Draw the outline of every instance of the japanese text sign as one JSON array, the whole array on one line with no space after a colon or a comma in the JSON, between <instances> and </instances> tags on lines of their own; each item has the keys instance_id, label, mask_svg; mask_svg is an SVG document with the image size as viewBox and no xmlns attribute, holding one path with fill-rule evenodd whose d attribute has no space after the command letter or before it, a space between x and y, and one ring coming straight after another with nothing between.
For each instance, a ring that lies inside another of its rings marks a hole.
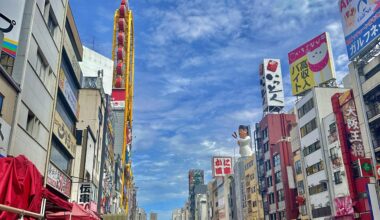
<instances>
[{"instance_id":1,"label":"japanese text sign","mask_svg":"<svg viewBox=\"0 0 380 220\"><path fill-rule=\"evenodd\" d=\"M54 188L65 195L65 196L70 197L71 191L71 179L67 176L61 171L57 168L51 163L49 163L48 172L47 183Z\"/></svg>"},{"instance_id":2,"label":"japanese text sign","mask_svg":"<svg viewBox=\"0 0 380 220\"><path fill-rule=\"evenodd\" d=\"M349 59L351 60L355 57L367 46L373 41L379 37L380 33L380 1L376 0L339 0L339 8L341 16L343 29L345 36L345 40Z\"/></svg>"},{"instance_id":3,"label":"japanese text sign","mask_svg":"<svg viewBox=\"0 0 380 220\"><path fill-rule=\"evenodd\" d=\"M79 203L89 203L91 201L92 189L91 185L88 181L87 183L80 183L79 186L79 190L78 199Z\"/></svg>"},{"instance_id":4,"label":"japanese text sign","mask_svg":"<svg viewBox=\"0 0 380 220\"><path fill-rule=\"evenodd\" d=\"M349 145L351 146L351 150L352 160L354 161L360 158L364 158L365 156L365 152L364 147L362 142L362 138L360 130L358 118L356 108L351 92L351 90L348 90L348 91L339 96L339 101L343 115L344 121L346 126L346 130L349 138Z\"/></svg>"},{"instance_id":5,"label":"japanese text sign","mask_svg":"<svg viewBox=\"0 0 380 220\"><path fill-rule=\"evenodd\" d=\"M232 164L232 157L213 157L212 161L213 177L228 175L233 173Z\"/></svg>"},{"instance_id":6,"label":"japanese text sign","mask_svg":"<svg viewBox=\"0 0 380 220\"><path fill-rule=\"evenodd\" d=\"M325 32L304 44L292 51L288 53L289 66L290 70L290 76L292 87L292 94L297 95L302 93L312 88L328 81L335 78L335 74L334 65L332 57L331 47L328 33Z\"/></svg>"},{"instance_id":7,"label":"japanese text sign","mask_svg":"<svg viewBox=\"0 0 380 220\"><path fill-rule=\"evenodd\" d=\"M264 59L263 65L260 65L261 88L262 92L263 104L264 109L271 107L284 107L284 95L282 77L280 59Z\"/></svg>"}]
</instances>

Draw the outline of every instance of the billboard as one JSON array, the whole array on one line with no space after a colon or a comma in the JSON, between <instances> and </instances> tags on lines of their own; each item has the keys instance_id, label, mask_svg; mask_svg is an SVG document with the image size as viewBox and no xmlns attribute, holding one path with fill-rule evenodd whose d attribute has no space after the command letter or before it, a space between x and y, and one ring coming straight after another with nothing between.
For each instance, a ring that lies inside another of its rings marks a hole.
<instances>
[{"instance_id":1,"label":"billboard","mask_svg":"<svg viewBox=\"0 0 380 220\"><path fill-rule=\"evenodd\" d=\"M212 159L212 165L213 177L218 177L226 175L233 174L232 163L232 157L220 156L214 156Z\"/></svg>"},{"instance_id":2,"label":"billboard","mask_svg":"<svg viewBox=\"0 0 380 220\"><path fill-rule=\"evenodd\" d=\"M298 95L312 88L328 81L335 78L335 70L330 42L328 33L325 32L311 40L302 45L294 50L288 53L289 67L291 76L290 76L292 87L292 95Z\"/></svg>"},{"instance_id":3,"label":"billboard","mask_svg":"<svg viewBox=\"0 0 380 220\"><path fill-rule=\"evenodd\" d=\"M260 65L260 76L261 92L262 94L264 111L269 109L270 110L274 108L281 110L284 106L284 95L282 78L281 65L279 59L264 59L263 65Z\"/></svg>"},{"instance_id":4,"label":"billboard","mask_svg":"<svg viewBox=\"0 0 380 220\"><path fill-rule=\"evenodd\" d=\"M339 0L339 7L340 11L347 50L349 59L351 60L357 56L363 49L367 47L370 43L378 38L380 34L379 28L380 22L380 2L373 0L368 1L362 0Z\"/></svg>"},{"instance_id":5,"label":"billboard","mask_svg":"<svg viewBox=\"0 0 380 220\"><path fill-rule=\"evenodd\" d=\"M13 0L11 1L0 1L0 29L4 34L3 51L10 56L14 58L16 57L17 47L18 49L19 38L21 30L23 16L24 10L25 0Z\"/></svg>"}]
</instances>

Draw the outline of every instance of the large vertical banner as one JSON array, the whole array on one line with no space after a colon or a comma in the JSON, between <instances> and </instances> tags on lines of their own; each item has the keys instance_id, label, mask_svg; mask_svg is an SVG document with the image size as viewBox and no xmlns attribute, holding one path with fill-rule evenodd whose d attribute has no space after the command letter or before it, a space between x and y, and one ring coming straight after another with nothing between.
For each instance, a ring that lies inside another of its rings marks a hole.
<instances>
[{"instance_id":1,"label":"large vertical banner","mask_svg":"<svg viewBox=\"0 0 380 220\"><path fill-rule=\"evenodd\" d=\"M260 80L262 93L263 103L264 110L270 110L277 107L280 111L284 106L284 97L283 84L282 79L281 64L279 59L264 59L263 65L260 66Z\"/></svg>"},{"instance_id":2,"label":"large vertical banner","mask_svg":"<svg viewBox=\"0 0 380 220\"><path fill-rule=\"evenodd\" d=\"M24 10L25 0L12 0L10 1L0 1L0 29L4 34L3 51L11 57L15 58L19 42L19 38L21 30L22 21Z\"/></svg>"},{"instance_id":3,"label":"large vertical banner","mask_svg":"<svg viewBox=\"0 0 380 220\"><path fill-rule=\"evenodd\" d=\"M376 0L339 0L339 8L341 16L343 29L345 36L346 45L349 59L351 60L357 56L364 49L374 41L380 36L380 1Z\"/></svg>"},{"instance_id":4,"label":"large vertical banner","mask_svg":"<svg viewBox=\"0 0 380 220\"><path fill-rule=\"evenodd\" d=\"M292 87L292 95L298 95L312 88L328 81L335 78L335 70L334 63L332 57L332 52L328 33L325 32L288 53L289 67L291 76L290 76Z\"/></svg>"}]
</instances>

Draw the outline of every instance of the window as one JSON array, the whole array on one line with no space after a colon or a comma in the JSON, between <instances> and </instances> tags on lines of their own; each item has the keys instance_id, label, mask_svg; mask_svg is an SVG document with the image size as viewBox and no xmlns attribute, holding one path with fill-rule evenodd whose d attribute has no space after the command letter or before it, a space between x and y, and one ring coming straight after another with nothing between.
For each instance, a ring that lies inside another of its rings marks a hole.
<instances>
[{"instance_id":1,"label":"window","mask_svg":"<svg viewBox=\"0 0 380 220\"><path fill-rule=\"evenodd\" d=\"M268 140L265 144L264 142L264 153L268 152L269 148L269 143Z\"/></svg>"},{"instance_id":2,"label":"window","mask_svg":"<svg viewBox=\"0 0 380 220\"><path fill-rule=\"evenodd\" d=\"M252 202L252 207L256 207L257 206L257 202L255 201Z\"/></svg>"},{"instance_id":3,"label":"window","mask_svg":"<svg viewBox=\"0 0 380 220\"><path fill-rule=\"evenodd\" d=\"M71 157L66 151L62 145L61 145L57 139L53 137L52 144L51 153L51 157L50 159L54 164L56 166L62 171L69 175L70 175L71 163Z\"/></svg>"},{"instance_id":4,"label":"window","mask_svg":"<svg viewBox=\"0 0 380 220\"><path fill-rule=\"evenodd\" d=\"M324 207L312 209L312 214L313 218L318 218L326 216L330 216L331 214L331 210L330 206L326 206L328 207Z\"/></svg>"},{"instance_id":5,"label":"window","mask_svg":"<svg viewBox=\"0 0 380 220\"><path fill-rule=\"evenodd\" d=\"M295 170L297 175L302 174L301 163L300 159L299 161L298 159L295 163Z\"/></svg>"},{"instance_id":6,"label":"window","mask_svg":"<svg viewBox=\"0 0 380 220\"><path fill-rule=\"evenodd\" d=\"M274 166L275 167L280 165L280 154L277 154L273 156Z\"/></svg>"},{"instance_id":7,"label":"window","mask_svg":"<svg viewBox=\"0 0 380 220\"><path fill-rule=\"evenodd\" d=\"M275 174L275 182L276 184L281 183L281 171L277 171Z\"/></svg>"},{"instance_id":8,"label":"window","mask_svg":"<svg viewBox=\"0 0 380 220\"><path fill-rule=\"evenodd\" d=\"M327 190L327 183L324 182L319 184L318 185L309 187L309 194L312 195L317 194L323 192Z\"/></svg>"},{"instance_id":9,"label":"window","mask_svg":"<svg viewBox=\"0 0 380 220\"><path fill-rule=\"evenodd\" d=\"M334 171L334 178L335 184L338 184L342 183L341 171L340 173L340 171L336 171L335 173Z\"/></svg>"},{"instance_id":10,"label":"window","mask_svg":"<svg viewBox=\"0 0 380 220\"><path fill-rule=\"evenodd\" d=\"M4 97L0 92L0 117L1 115L3 103Z\"/></svg>"},{"instance_id":11,"label":"window","mask_svg":"<svg viewBox=\"0 0 380 220\"><path fill-rule=\"evenodd\" d=\"M263 139L267 138L268 136L268 128L267 127L263 130L262 131L262 135Z\"/></svg>"},{"instance_id":12,"label":"window","mask_svg":"<svg viewBox=\"0 0 380 220\"><path fill-rule=\"evenodd\" d=\"M59 114L68 128L69 128L72 133L74 134L75 130L75 126L76 120L72 114L70 110L66 109L69 108L69 107L63 103L63 100L62 95L58 94L56 108L56 110Z\"/></svg>"},{"instance_id":13,"label":"window","mask_svg":"<svg viewBox=\"0 0 380 220\"><path fill-rule=\"evenodd\" d=\"M306 156L320 149L320 142L318 141L314 143L309 146L304 148L303 150L304 156Z\"/></svg>"},{"instance_id":14,"label":"window","mask_svg":"<svg viewBox=\"0 0 380 220\"><path fill-rule=\"evenodd\" d=\"M270 176L266 178L267 180L267 187L269 187L273 186L272 177L273 176Z\"/></svg>"},{"instance_id":15,"label":"window","mask_svg":"<svg viewBox=\"0 0 380 220\"><path fill-rule=\"evenodd\" d=\"M281 220L285 219L286 215L285 217L285 211L281 211L280 213L279 211L279 219Z\"/></svg>"},{"instance_id":16,"label":"window","mask_svg":"<svg viewBox=\"0 0 380 220\"><path fill-rule=\"evenodd\" d=\"M271 169L271 165L270 160L266 160L268 161L265 161L265 165L266 171L272 170Z\"/></svg>"},{"instance_id":17,"label":"window","mask_svg":"<svg viewBox=\"0 0 380 220\"><path fill-rule=\"evenodd\" d=\"M37 118L32 111L29 110L28 113L27 118L26 131L33 137L38 137L40 122Z\"/></svg>"},{"instance_id":18,"label":"window","mask_svg":"<svg viewBox=\"0 0 380 220\"><path fill-rule=\"evenodd\" d=\"M333 123L329 125L329 132L332 133L336 132L336 123Z\"/></svg>"},{"instance_id":19,"label":"window","mask_svg":"<svg viewBox=\"0 0 380 220\"><path fill-rule=\"evenodd\" d=\"M284 201L284 190L282 189L278 190L277 190L276 194L277 192L277 196L279 203L280 201Z\"/></svg>"},{"instance_id":20,"label":"window","mask_svg":"<svg viewBox=\"0 0 380 220\"><path fill-rule=\"evenodd\" d=\"M2 50L1 55L0 63L9 75L12 75L15 59L16 58L14 58L8 54L3 51Z\"/></svg>"},{"instance_id":21,"label":"window","mask_svg":"<svg viewBox=\"0 0 380 220\"><path fill-rule=\"evenodd\" d=\"M35 66L35 70L38 76L40 77L41 81L45 82L48 75L49 70L47 62L46 63L45 59L41 53L41 52L38 51L37 53Z\"/></svg>"},{"instance_id":22,"label":"window","mask_svg":"<svg viewBox=\"0 0 380 220\"><path fill-rule=\"evenodd\" d=\"M47 23L47 27L52 37L54 38L55 30L57 26L57 23L53 15L52 16L52 12L50 12L49 15Z\"/></svg>"},{"instance_id":23,"label":"window","mask_svg":"<svg viewBox=\"0 0 380 220\"><path fill-rule=\"evenodd\" d=\"M305 191L304 190L304 185L302 180L300 181L298 181L297 184L297 190L300 195L303 195Z\"/></svg>"},{"instance_id":24,"label":"window","mask_svg":"<svg viewBox=\"0 0 380 220\"><path fill-rule=\"evenodd\" d=\"M270 193L268 194L268 198L269 204L271 204L275 203L275 199L273 191L272 193Z\"/></svg>"},{"instance_id":25,"label":"window","mask_svg":"<svg viewBox=\"0 0 380 220\"><path fill-rule=\"evenodd\" d=\"M300 132L301 130L301 137L303 137L313 131L317 127L315 118L313 119L302 127L301 126Z\"/></svg>"},{"instance_id":26,"label":"window","mask_svg":"<svg viewBox=\"0 0 380 220\"><path fill-rule=\"evenodd\" d=\"M307 177L308 176L309 176L320 171L324 170L323 162L321 161L311 166L306 168Z\"/></svg>"},{"instance_id":27,"label":"window","mask_svg":"<svg viewBox=\"0 0 380 220\"><path fill-rule=\"evenodd\" d=\"M276 218L276 216L277 218L276 213L272 213L274 214L269 214L269 220L278 220Z\"/></svg>"},{"instance_id":28,"label":"window","mask_svg":"<svg viewBox=\"0 0 380 220\"><path fill-rule=\"evenodd\" d=\"M298 109L298 118L301 118L307 113L314 107L313 99L311 99L307 101L302 107Z\"/></svg>"}]
</instances>

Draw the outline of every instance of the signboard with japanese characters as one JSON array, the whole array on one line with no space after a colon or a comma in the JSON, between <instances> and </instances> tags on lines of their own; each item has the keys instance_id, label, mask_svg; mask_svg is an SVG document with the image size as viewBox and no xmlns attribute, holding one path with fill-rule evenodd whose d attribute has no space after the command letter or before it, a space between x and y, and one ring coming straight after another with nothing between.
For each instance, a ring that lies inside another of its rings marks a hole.
<instances>
[{"instance_id":1,"label":"signboard with japanese characters","mask_svg":"<svg viewBox=\"0 0 380 220\"><path fill-rule=\"evenodd\" d=\"M57 168L51 163L49 163L48 172L47 183L58 191L65 195L65 196L70 197L71 189L71 179L67 176L61 171Z\"/></svg>"},{"instance_id":2,"label":"signboard with japanese characters","mask_svg":"<svg viewBox=\"0 0 380 220\"><path fill-rule=\"evenodd\" d=\"M214 156L212 160L212 163L213 177L219 177L231 174L233 173L232 164L232 157L220 156Z\"/></svg>"},{"instance_id":3,"label":"signboard with japanese characters","mask_svg":"<svg viewBox=\"0 0 380 220\"><path fill-rule=\"evenodd\" d=\"M88 203L90 203L92 200L92 193L93 189L92 188L91 183L87 182L82 182L84 183L79 183L79 189L78 198L79 204Z\"/></svg>"},{"instance_id":4,"label":"signboard with japanese characters","mask_svg":"<svg viewBox=\"0 0 380 220\"><path fill-rule=\"evenodd\" d=\"M309 41L292 51L288 53L289 66L290 70L290 76L292 87L292 95L298 95L310 89L315 86L318 86L330 80L335 78L335 70L330 42L328 33L326 32L322 34Z\"/></svg>"},{"instance_id":5,"label":"signboard with japanese characters","mask_svg":"<svg viewBox=\"0 0 380 220\"><path fill-rule=\"evenodd\" d=\"M264 59L263 63L260 67L260 76L261 92L262 94L264 111L273 109L274 107L280 110L284 107L284 95L282 77L280 59Z\"/></svg>"},{"instance_id":6,"label":"signboard with japanese characters","mask_svg":"<svg viewBox=\"0 0 380 220\"><path fill-rule=\"evenodd\" d=\"M380 1L372 0L338 0L339 8L341 16L346 45L349 59L352 60L362 51L380 36Z\"/></svg>"},{"instance_id":7,"label":"signboard with japanese characters","mask_svg":"<svg viewBox=\"0 0 380 220\"><path fill-rule=\"evenodd\" d=\"M70 84L66 78L65 74L63 69L60 70L59 79L59 87L64 95L73 113L78 117L79 110L78 105L77 98Z\"/></svg>"},{"instance_id":8,"label":"signboard with japanese characters","mask_svg":"<svg viewBox=\"0 0 380 220\"><path fill-rule=\"evenodd\" d=\"M6 157L7 155L9 138L11 129L11 126L8 124L0 117L0 158L2 157Z\"/></svg>"},{"instance_id":9,"label":"signboard with japanese characters","mask_svg":"<svg viewBox=\"0 0 380 220\"><path fill-rule=\"evenodd\" d=\"M341 110L343 114L343 117L346 128L345 128L349 138L349 145L351 149L352 162L353 161L355 161L361 158L365 158L365 152L364 147L362 142L362 138L359 125L358 117L354 100L352 94L351 90L347 90L349 91L342 93L339 97L339 103L341 107Z\"/></svg>"},{"instance_id":10,"label":"signboard with japanese characters","mask_svg":"<svg viewBox=\"0 0 380 220\"><path fill-rule=\"evenodd\" d=\"M76 139L61 117L58 112L55 112L54 116L53 133L59 140L64 147L72 154L74 155L75 150L76 146Z\"/></svg>"}]
</instances>

